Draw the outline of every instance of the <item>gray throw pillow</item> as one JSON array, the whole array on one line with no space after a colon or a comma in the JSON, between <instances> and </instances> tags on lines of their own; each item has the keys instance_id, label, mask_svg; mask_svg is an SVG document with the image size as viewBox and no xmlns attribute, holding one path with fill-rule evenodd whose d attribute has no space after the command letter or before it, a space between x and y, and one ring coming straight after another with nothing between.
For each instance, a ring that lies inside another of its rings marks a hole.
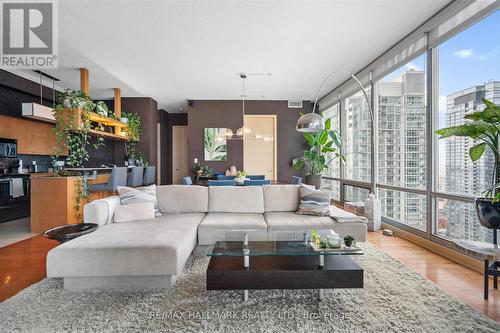
<instances>
[{"instance_id":1,"label":"gray throw pillow","mask_svg":"<svg viewBox=\"0 0 500 333\"><path fill-rule=\"evenodd\" d=\"M300 202L298 211L295 213L303 215L328 216L330 215L330 204L331 196L330 191L326 190L316 190L308 186L301 185L300 190Z\"/></svg>"},{"instance_id":2,"label":"gray throw pillow","mask_svg":"<svg viewBox=\"0 0 500 333\"><path fill-rule=\"evenodd\" d=\"M154 205L155 216L162 216L158 208L156 192L156 185L149 185L151 186L137 188L125 187L118 186L117 189L120 199L122 205L129 205L139 203L148 202L152 202Z\"/></svg>"}]
</instances>

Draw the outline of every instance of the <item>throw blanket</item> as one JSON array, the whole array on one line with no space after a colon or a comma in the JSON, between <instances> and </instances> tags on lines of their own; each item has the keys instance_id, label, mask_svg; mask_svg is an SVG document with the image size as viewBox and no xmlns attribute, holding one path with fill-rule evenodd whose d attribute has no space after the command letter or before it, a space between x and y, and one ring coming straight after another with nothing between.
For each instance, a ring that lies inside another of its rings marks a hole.
<instances>
[{"instance_id":1,"label":"throw blanket","mask_svg":"<svg viewBox=\"0 0 500 333\"><path fill-rule=\"evenodd\" d=\"M367 222L367 219L363 216L358 216L352 213L343 210L339 208L334 205L330 205L330 217L341 223L344 222Z\"/></svg>"}]
</instances>

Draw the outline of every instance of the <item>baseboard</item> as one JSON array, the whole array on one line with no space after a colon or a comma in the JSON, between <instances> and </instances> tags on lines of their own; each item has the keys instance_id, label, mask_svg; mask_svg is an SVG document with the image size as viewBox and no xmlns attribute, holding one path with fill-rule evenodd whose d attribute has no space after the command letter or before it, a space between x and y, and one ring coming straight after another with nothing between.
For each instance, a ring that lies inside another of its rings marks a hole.
<instances>
[{"instance_id":1,"label":"baseboard","mask_svg":"<svg viewBox=\"0 0 500 333\"><path fill-rule=\"evenodd\" d=\"M387 228L393 230L396 235L415 244L455 262L475 271L482 274L483 272L484 263L467 255L441 245L424 238L417 235L404 230L385 223L381 223L383 228Z\"/></svg>"}]
</instances>

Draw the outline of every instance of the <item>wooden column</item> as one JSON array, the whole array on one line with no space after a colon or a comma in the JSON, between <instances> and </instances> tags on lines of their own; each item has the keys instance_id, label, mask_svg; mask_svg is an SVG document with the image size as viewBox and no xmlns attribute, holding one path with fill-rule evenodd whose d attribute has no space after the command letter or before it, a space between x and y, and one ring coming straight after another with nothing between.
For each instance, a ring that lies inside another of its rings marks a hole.
<instances>
[{"instance_id":1,"label":"wooden column","mask_svg":"<svg viewBox=\"0 0 500 333\"><path fill-rule=\"evenodd\" d=\"M120 118L121 116L121 92L120 88L114 88L114 113L117 118ZM121 127L117 126L115 126L115 134L120 135L121 135L122 129Z\"/></svg>"},{"instance_id":2,"label":"wooden column","mask_svg":"<svg viewBox=\"0 0 500 333\"><path fill-rule=\"evenodd\" d=\"M85 94L89 95L89 70L85 68L80 68L80 88Z\"/></svg>"}]
</instances>

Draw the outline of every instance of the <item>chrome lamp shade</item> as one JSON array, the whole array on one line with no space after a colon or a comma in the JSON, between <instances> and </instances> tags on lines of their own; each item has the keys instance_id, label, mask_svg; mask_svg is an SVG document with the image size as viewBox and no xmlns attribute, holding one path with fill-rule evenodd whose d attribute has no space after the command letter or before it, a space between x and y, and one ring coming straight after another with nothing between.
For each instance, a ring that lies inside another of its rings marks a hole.
<instances>
[{"instance_id":1,"label":"chrome lamp shade","mask_svg":"<svg viewBox=\"0 0 500 333\"><path fill-rule=\"evenodd\" d=\"M314 113L309 113L301 116L298 120L296 126L296 130L300 132L305 132L312 133L319 132L325 129L325 124L323 119L321 115Z\"/></svg>"}]
</instances>

